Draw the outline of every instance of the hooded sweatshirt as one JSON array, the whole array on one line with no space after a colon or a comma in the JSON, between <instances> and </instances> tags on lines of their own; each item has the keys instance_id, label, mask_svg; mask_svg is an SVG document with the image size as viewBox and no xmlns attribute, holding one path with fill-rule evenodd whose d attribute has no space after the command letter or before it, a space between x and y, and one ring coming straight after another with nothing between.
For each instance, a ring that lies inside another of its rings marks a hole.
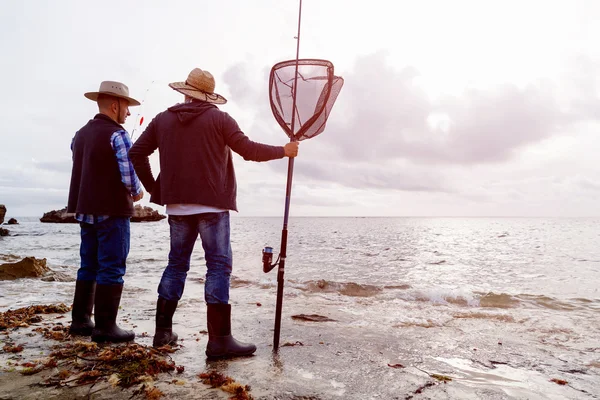
<instances>
[{"instance_id":1,"label":"hooded sweatshirt","mask_svg":"<svg viewBox=\"0 0 600 400\"><path fill-rule=\"evenodd\" d=\"M129 151L129 156L136 172L146 190L151 193L150 201L160 205L173 204L196 204L237 211L237 186L232 157L232 150L240 155L246 160L258 162L284 158L284 149L280 146L272 146L251 141L241 130L233 118L210 103L199 101L175 105L155 117ZM160 172L155 181L148 158L157 148L159 152L160 164Z\"/></svg>"}]
</instances>

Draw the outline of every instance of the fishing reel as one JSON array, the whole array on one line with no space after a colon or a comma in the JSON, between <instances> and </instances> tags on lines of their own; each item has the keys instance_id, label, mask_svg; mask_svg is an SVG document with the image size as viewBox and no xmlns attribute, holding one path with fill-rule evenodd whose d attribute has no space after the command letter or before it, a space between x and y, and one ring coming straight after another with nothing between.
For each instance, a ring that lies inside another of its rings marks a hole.
<instances>
[{"instance_id":1,"label":"fishing reel","mask_svg":"<svg viewBox=\"0 0 600 400\"><path fill-rule=\"evenodd\" d=\"M262 254L263 270L266 273L270 272L273 268L279 264L279 256L276 261L276 262L272 264L273 254L273 248L268 246L262 250Z\"/></svg>"}]
</instances>

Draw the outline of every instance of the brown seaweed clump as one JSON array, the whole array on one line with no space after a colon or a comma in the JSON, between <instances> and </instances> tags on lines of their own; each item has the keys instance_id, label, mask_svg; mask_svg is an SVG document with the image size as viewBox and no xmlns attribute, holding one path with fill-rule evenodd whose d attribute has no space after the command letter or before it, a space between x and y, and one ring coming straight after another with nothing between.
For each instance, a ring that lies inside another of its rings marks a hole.
<instances>
[{"instance_id":1,"label":"brown seaweed clump","mask_svg":"<svg viewBox=\"0 0 600 400\"><path fill-rule=\"evenodd\" d=\"M65 326L59 323L54 325L54 326L50 328L46 327L39 327L34 329L33 331L42 334L43 337L47 339L52 339L58 341L62 341L69 340L71 337L69 331L69 327Z\"/></svg>"},{"instance_id":2,"label":"brown seaweed clump","mask_svg":"<svg viewBox=\"0 0 600 400\"><path fill-rule=\"evenodd\" d=\"M199 377L205 385L209 385L214 388L218 388L233 395L229 400L252 400L254 399L250 393L250 386L248 385L243 386L235 381L233 378L224 375L215 371L211 371L210 373L201 373Z\"/></svg>"},{"instance_id":3,"label":"brown seaweed clump","mask_svg":"<svg viewBox=\"0 0 600 400\"><path fill-rule=\"evenodd\" d=\"M38 314L65 313L69 312L71 308L62 303L57 305L39 305L26 307L13 310L9 310L5 312L0 312L0 331L10 329L14 329L22 327L27 327L31 324L41 322L43 318Z\"/></svg>"},{"instance_id":4,"label":"brown seaweed clump","mask_svg":"<svg viewBox=\"0 0 600 400\"><path fill-rule=\"evenodd\" d=\"M95 343L78 341L74 343L68 343L58 346L50 355L57 365L68 368L68 373L62 371L46 379L43 383L47 386L64 386L74 382L78 386L97 382L101 380L109 380L112 385L127 388L140 383L145 384L146 388L145 392L151 392L157 395L157 390L147 384L155 379L159 373L175 371L176 366L171 357L156 349L134 343L118 346L112 346L99 348Z\"/></svg>"}]
</instances>

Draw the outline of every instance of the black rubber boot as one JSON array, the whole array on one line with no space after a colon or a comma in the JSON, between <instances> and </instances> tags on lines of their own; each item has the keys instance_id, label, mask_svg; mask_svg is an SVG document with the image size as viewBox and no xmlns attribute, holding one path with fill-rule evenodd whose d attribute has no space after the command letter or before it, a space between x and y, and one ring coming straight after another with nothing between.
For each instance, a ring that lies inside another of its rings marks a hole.
<instances>
[{"instance_id":1,"label":"black rubber boot","mask_svg":"<svg viewBox=\"0 0 600 400\"><path fill-rule=\"evenodd\" d=\"M91 319L91 316L94 304L96 281L91 281L77 280L75 290L72 312L72 320L69 332L72 335L90 336L94 327L94 323Z\"/></svg>"},{"instance_id":2,"label":"black rubber boot","mask_svg":"<svg viewBox=\"0 0 600 400\"><path fill-rule=\"evenodd\" d=\"M156 327L153 342L153 347L160 347L169 344L169 345L176 344L178 337L176 333L172 331L172 318L177 307L178 301L171 301L159 297L157 302L156 319Z\"/></svg>"},{"instance_id":3,"label":"black rubber boot","mask_svg":"<svg viewBox=\"0 0 600 400\"><path fill-rule=\"evenodd\" d=\"M256 350L256 346L253 344L239 342L232 337L231 332L231 304L207 304L207 322L209 335L209 339L206 350L207 357L212 358L228 358L252 355Z\"/></svg>"},{"instance_id":4,"label":"black rubber boot","mask_svg":"<svg viewBox=\"0 0 600 400\"><path fill-rule=\"evenodd\" d=\"M117 326L116 322L123 286L122 284L102 285L98 284L96 287L95 302L95 320L96 324L91 336L92 341L97 342L112 342L114 343L132 341L135 337L134 331L127 331L122 329Z\"/></svg>"}]
</instances>

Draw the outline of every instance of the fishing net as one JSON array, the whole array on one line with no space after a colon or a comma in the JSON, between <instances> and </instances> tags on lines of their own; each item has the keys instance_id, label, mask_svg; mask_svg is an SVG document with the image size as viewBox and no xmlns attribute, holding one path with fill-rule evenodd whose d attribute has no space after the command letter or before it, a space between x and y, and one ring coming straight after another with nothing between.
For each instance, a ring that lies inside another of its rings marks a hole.
<instances>
[{"instance_id":1,"label":"fishing net","mask_svg":"<svg viewBox=\"0 0 600 400\"><path fill-rule=\"evenodd\" d=\"M334 75L334 66L330 61L315 59L301 59L280 62L273 66L271 71L269 85L271 109L278 123L291 139L298 141L314 137L323 132L327 119L344 82L343 78Z\"/></svg>"}]
</instances>

